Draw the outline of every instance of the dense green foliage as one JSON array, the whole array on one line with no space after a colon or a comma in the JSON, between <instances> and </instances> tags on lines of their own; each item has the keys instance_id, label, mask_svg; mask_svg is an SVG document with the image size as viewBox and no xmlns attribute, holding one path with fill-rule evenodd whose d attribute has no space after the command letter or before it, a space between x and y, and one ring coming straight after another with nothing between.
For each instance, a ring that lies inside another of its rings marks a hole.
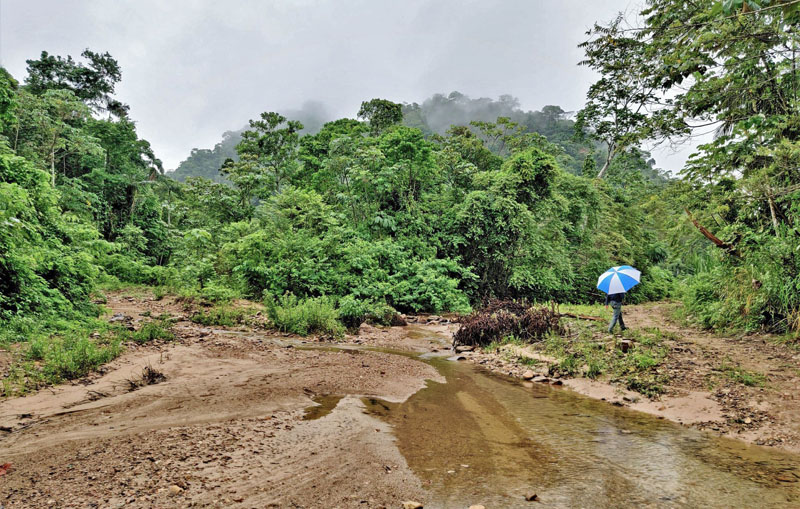
<instances>
[{"instance_id":1,"label":"dense green foliage","mask_svg":"<svg viewBox=\"0 0 800 509\"><path fill-rule=\"evenodd\" d=\"M81 100L61 79L39 80L21 87L8 76L4 82L4 184L10 193L4 210L9 222L23 222L20 235L2 239L8 243L3 307L5 320L40 313L40 304L59 317L68 309L91 312L90 295L95 282L107 280L171 287L216 301L239 297L278 299L271 309L321 306L327 296L342 320L354 322L382 308L404 311L467 311L472 304L491 297L582 300L598 299L592 283L597 274L615 262L632 263L663 282L669 275L654 266L664 258L650 248L655 236L642 205L665 179L650 179L645 170L653 168L643 153L633 152L615 168L614 178L599 185L563 170L564 148L502 116L495 122L480 120L428 137L419 129L405 125L401 106L383 99L364 102L360 114L366 121L343 119L327 123L315 134L302 135L303 125L276 113L264 113L237 136L236 155L219 163L228 185L194 176L182 184L165 177L147 142L138 139L132 122L125 116L98 120L91 113L95 96ZM44 55L50 63L70 76L82 65ZM651 285L657 292L641 292L640 299L664 296L667 285ZM35 201L36 216L27 218L26 200ZM119 77L119 73L108 76L107 93ZM220 145L209 156L228 156ZM561 110L549 108L555 122Z\"/></svg>"},{"instance_id":2,"label":"dense green foliage","mask_svg":"<svg viewBox=\"0 0 800 509\"><path fill-rule=\"evenodd\" d=\"M642 12L643 28L624 28L622 18L589 31L585 63L600 74L575 122L557 105L526 113L514 98L472 99L456 92L408 106L377 98L362 103L358 118L321 122L325 112L315 105L304 119L266 111L211 150L195 150L170 179L147 141L140 139L126 107L113 97L122 70L110 55L84 51L84 62L44 54L29 63L29 74L23 85L0 69L0 342L30 340L25 362L48 361L47 381L77 375L119 352L121 339L144 341L171 338L165 324L153 324L133 338L118 331L91 336L100 327L93 295L102 285L143 284L223 303L242 296L265 302L271 322L284 331L338 335L368 319L389 324L397 312L463 312L491 298L597 303L596 277L610 266L625 263L643 270L642 283L628 297L633 302L676 296L684 299L686 314L706 326L800 330L800 123L797 106L794 29L800 12L795 3L735 1L694 3L650 0ZM677 179L664 175L640 146L649 141L680 140L706 125L717 127L715 139L699 148ZM200 323L237 322L245 315L229 311L195 316Z\"/></svg>"},{"instance_id":3,"label":"dense green foliage","mask_svg":"<svg viewBox=\"0 0 800 509\"><path fill-rule=\"evenodd\" d=\"M674 272L687 275L682 292L688 312L702 323L712 327L740 326L751 330L766 326L781 331L800 331L800 169L800 117L798 109L796 53L800 3L785 0L702 2L650 0L640 14L644 26L632 30L621 17L606 26L595 26L584 46L587 57L585 63L601 73L601 79L590 89L587 105L578 118L590 134L607 144L610 158L644 140L680 140L713 128L714 140L700 147L682 171L682 178L663 193L663 202L654 207L674 249L670 265ZM706 229L707 240L697 233L701 226ZM686 213L697 222L695 230Z\"/></svg>"}]
</instances>

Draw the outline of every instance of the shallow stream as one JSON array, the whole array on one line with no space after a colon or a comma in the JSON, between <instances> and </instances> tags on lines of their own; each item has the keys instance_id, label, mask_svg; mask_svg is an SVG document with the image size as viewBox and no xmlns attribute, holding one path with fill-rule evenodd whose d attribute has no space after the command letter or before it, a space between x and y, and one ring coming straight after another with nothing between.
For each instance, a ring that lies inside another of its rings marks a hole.
<instances>
[{"instance_id":1,"label":"shallow stream","mask_svg":"<svg viewBox=\"0 0 800 509\"><path fill-rule=\"evenodd\" d=\"M446 383L432 382L403 403L392 403L373 398L363 398L368 412L392 424L400 451L430 495L425 507L465 507L471 504L484 504L487 508L510 507L620 508L625 507L800 507L800 456L715 436L577 394L564 389L494 375L471 364L433 357L422 360L433 364L446 379ZM339 401L336 397L319 402L329 410ZM538 502L524 501L527 493L537 493Z\"/></svg>"},{"instance_id":2,"label":"shallow stream","mask_svg":"<svg viewBox=\"0 0 800 509\"><path fill-rule=\"evenodd\" d=\"M523 500L528 491L537 493L540 507L800 507L800 457L764 447L718 437L546 385L526 383L490 374L472 365L433 358L429 359L447 380L444 384L432 382L401 405L365 398L369 411L393 423L399 449L431 494L427 507L463 507L465 502L490 507L518 507L533 503Z\"/></svg>"}]
</instances>

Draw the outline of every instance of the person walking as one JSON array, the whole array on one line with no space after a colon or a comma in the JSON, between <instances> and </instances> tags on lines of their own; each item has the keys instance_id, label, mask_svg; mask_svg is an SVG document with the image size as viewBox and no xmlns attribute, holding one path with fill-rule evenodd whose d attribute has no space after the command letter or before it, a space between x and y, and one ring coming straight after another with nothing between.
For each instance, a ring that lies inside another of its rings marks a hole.
<instances>
[{"instance_id":1,"label":"person walking","mask_svg":"<svg viewBox=\"0 0 800 509\"><path fill-rule=\"evenodd\" d=\"M606 308L611 305L613 312L613 316L608 328L608 332L612 333L614 327L618 322L622 331L627 329L624 323L622 315L622 306L625 294L628 291L639 283L641 274L637 269L627 265L623 265L610 268L598 278L597 288L606 293L605 304Z\"/></svg>"},{"instance_id":2,"label":"person walking","mask_svg":"<svg viewBox=\"0 0 800 509\"><path fill-rule=\"evenodd\" d=\"M614 327L618 322L622 332L627 329L624 323L622 312L622 306L625 294L624 293L606 294L605 305L607 309L610 304L613 310L613 316L608 327L608 332L612 333Z\"/></svg>"}]
</instances>

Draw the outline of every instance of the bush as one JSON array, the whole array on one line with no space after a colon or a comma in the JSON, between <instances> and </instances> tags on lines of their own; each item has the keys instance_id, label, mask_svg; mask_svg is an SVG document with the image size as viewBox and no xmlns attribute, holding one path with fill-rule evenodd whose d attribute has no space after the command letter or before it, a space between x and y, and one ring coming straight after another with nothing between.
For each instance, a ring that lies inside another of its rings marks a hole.
<instances>
[{"instance_id":1,"label":"bush","mask_svg":"<svg viewBox=\"0 0 800 509\"><path fill-rule=\"evenodd\" d=\"M349 331L357 331L362 323L366 320L369 306L366 302L355 299L352 295L348 295L339 300L338 313L338 318Z\"/></svg>"},{"instance_id":2,"label":"bush","mask_svg":"<svg viewBox=\"0 0 800 509\"><path fill-rule=\"evenodd\" d=\"M228 302L240 296L236 291L218 282L211 282L200 291L200 295L205 299L212 302Z\"/></svg>"},{"instance_id":3,"label":"bush","mask_svg":"<svg viewBox=\"0 0 800 509\"><path fill-rule=\"evenodd\" d=\"M395 309L384 302L378 302L370 305L366 320L371 323L385 326L394 325L394 320L397 315L397 311Z\"/></svg>"},{"instance_id":4,"label":"bush","mask_svg":"<svg viewBox=\"0 0 800 509\"><path fill-rule=\"evenodd\" d=\"M139 330L132 333L130 339L140 344L143 344L151 341L158 340L171 341L175 339L174 334L170 331L171 326L170 322L165 320L164 320L146 322Z\"/></svg>"},{"instance_id":5,"label":"bush","mask_svg":"<svg viewBox=\"0 0 800 509\"><path fill-rule=\"evenodd\" d=\"M393 276L390 292L392 302L398 309L439 313L445 311L468 312L470 308L468 297L459 287L462 278L469 279L473 275L451 260L420 260L403 264L400 268L397 275Z\"/></svg>"},{"instance_id":6,"label":"bush","mask_svg":"<svg viewBox=\"0 0 800 509\"><path fill-rule=\"evenodd\" d=\"M284 332L289 332L303 336L310 334L327 334L337 337L343 336L344 328L338 320L339 316L334 304L334 299L324 296L315 298L299 299L292 294L286 294L276 299L270 295L265 296L265 303L268 315L275 327Z\"/></svg>"},{"instance_id":7,"label":"bush","mask_svg":"<svg viewBox=\"0 0 800 509\"><path fill-rule=\"evenodd\" d=\"M351 295L349 295L339 300L338 309L339 319L349 331L357 332L360 325L366 321L372 324L386 326L397 325L398 314L396 309L382 301L359 300Z\"/></svg>"},{"instance_id":8,"label":"bush","mask_svg":"<svg viewBox=\"0 0 800 509\"><path fill-rule=\"evenodd\" d=\"M641 284L636 286L631 293L628 302L633 304L651 301L656 301L665 299L671 296L673 292L674 283L672 275L668 271L661 267L657 266L653 266L642 272Z\"/></svg>"}]
</instances>

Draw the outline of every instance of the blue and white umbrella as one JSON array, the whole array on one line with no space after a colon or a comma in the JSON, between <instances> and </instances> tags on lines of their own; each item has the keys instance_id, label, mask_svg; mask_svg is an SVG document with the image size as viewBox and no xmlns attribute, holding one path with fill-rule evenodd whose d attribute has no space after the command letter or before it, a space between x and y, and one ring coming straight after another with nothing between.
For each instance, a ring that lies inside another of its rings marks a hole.
<instances>
[{"instance_id":1,"label":"blue and white umbrella","mask_svg":"<svg viewBox=\"0 0 800 509\"><path fill-rule=\"evenodd\" d=\"M611 268L600 276L598 280L597 288L608 294L625 293L640 282L640 271L630 266L624 265Z\"/></svg>"}]
</instances>

